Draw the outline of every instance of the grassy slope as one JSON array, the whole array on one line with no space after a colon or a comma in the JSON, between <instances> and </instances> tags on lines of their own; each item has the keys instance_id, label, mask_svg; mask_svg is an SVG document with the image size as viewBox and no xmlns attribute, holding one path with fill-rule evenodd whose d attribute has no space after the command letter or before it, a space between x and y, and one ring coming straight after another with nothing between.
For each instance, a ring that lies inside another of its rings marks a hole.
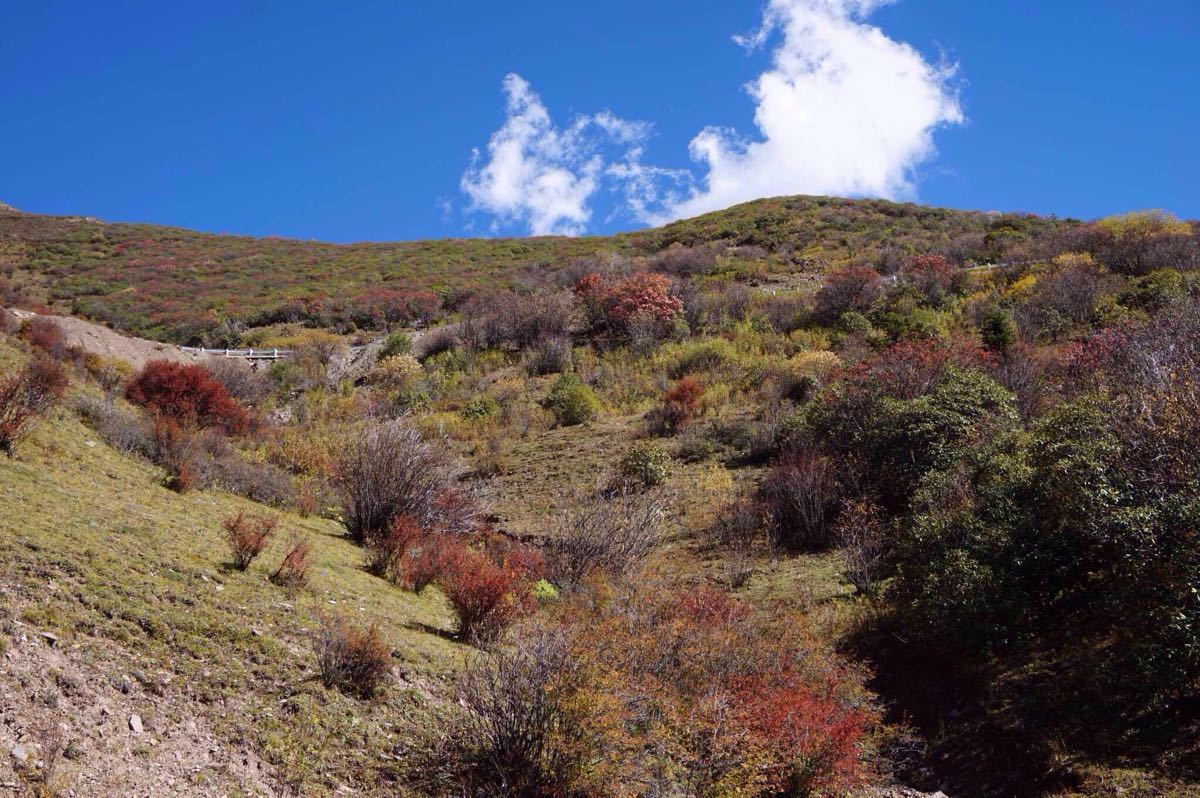
<instances>
[{"instance_id":1,"label":"grassy slope","mask_svg":"<svg viewBox=\"0 0 1200 798\"><path fill-rule=\"evenodd\" d=\"M157 470L107 448L67 410L38 428L14 460L0 460L0 622L11 635L14 621L59 635L63 647L80 646L87 659L116 674L134 671L169 674L145 715L180 713L182 706L198 705L223 738L248 742L283 777L303 783L303 794L320 794L352 781L366 786L387 777L386 753L396 745L395 724L417 722L444 688L447 675L460 665L465 651L443 635L454 626L451 614L435 590L418 597L391 587L361 571L361 553L344 538L338 523L283 514L279 537L246 574L229 571L220 521L238 509L261 510L244 500L215 492L178 495L159 487ZM397 660L401 676L380 702L366 705L325 690L316 682L309 634L322 611L340 611L359 621L378 623ZM314 543L315 559L311 590L291 595L267 581L289 532L305 533ZM10 365L18 356L0 347L0 366Z\"/></svg>"},{"instance_id":2,"label":"grassy slope","mask_svg":"<svg viewBox=\"0 0 1200 798\"><path fill-rule=\"evenodd\" d=\"M0 211L0 269L60 311L104 321L121 330L151 338L180 340L199 327L227 317L247 319L292 299L320 296L351 297L373 287L444 290L502 285L518 280L527 271L559 268L572 258L601 252L654 253L673 243L755 245L770 251L769 271L785 274L820 269L850 260L874 258L887 249L920 253L964 235L995 236L997 241L1050 229L1060 222L1032 217L957 211L878 201L811 197L788 197L756 201L652 230L603 238L468 239L339 245L296 240L218 235L150 225L105 223L84 218L38 216Z\"/></svg>"}]
</instances>

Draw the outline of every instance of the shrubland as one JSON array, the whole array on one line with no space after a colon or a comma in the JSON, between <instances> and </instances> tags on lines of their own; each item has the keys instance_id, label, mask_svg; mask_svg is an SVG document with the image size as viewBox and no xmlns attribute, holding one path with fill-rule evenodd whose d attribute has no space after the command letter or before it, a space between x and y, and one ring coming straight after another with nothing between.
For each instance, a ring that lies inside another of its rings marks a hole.
<instances>
[{"instance_id":1,"label":"shrubland","mask_svg":"<svg viewBox=\"0 0 1200 798\"><path fill-rule=\"evenodd\" d=\"M1057 794L1131 768L1156 785L1195 782L1200 674L1197 420L1200 416L1200 286L1195 225L1151 212L1086 223L1012 215L965 214L883 203L786 197L615 239L314 248L298 273L335 259L326 299L296 298L193 334L150 286L140 307L112 298L110 323L176 340L227 334L294 349L295 358L265 369L156 363L122 375L69 351L46 325L28 325L16 347L55 362L75 386L66 405L114 451L156 464L173 503L229 491L257 502L210 521L238 567L283 596L317 595L323 578L313 559L328 540L274 532L276 517L338 530L362 601L438 609L445 623L405 626L307 607L306 657L331 701L352 701L354 716L393 724L353 779L420 794L484 796L793 796L846 794L894 779L976 795ZM72 275L57 301L86 302L120 274L140 274L142 246L182 259L216 244L184 235L114 251L122 226L104 226L85 244L90 284ZM434 687L411 685L399 636L452 648L463 668ZM225 263L255 262L271 275L278 253L299 253L298 242L240 242ZM31 295L67 255L53 250L25 262ZM395 695L422 694L419 722L396 712ZM345 367L351 343L367 344L365 360ZM379 288L380 274L405 277L404 288ZM505 277L484 286L482 269Z\"/></svg>"}]
</instances>

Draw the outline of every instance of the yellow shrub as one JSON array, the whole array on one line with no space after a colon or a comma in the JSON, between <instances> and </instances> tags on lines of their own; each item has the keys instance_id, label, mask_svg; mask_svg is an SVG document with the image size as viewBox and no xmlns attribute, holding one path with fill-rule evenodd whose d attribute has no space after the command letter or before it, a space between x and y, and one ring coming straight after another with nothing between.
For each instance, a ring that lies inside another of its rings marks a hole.
<instances>
[{"instance_id":1,"label":"yellow shrub","mask_svg":"<svg viewBox=\"0 0 1200 798\"><path fill-rule=\"evenodd\" d=\"M411 381L423 374L423 369L416 359L410 355L396 355L377 362L370 370L364 378L367 383L389 391L398 391L408 386Z\"/></svg>"},{"instance_id":2,"label":"yellow shrub","mask_svg":"<svg viewBox=\"0 0 1200 798\"><path fill-rule=\"evenodd\" d=\"M831 351L805 351L796 355L789 360L789 366L801 375L823 376L842 365L840 358Z\"/></svg>"}]
</instances>

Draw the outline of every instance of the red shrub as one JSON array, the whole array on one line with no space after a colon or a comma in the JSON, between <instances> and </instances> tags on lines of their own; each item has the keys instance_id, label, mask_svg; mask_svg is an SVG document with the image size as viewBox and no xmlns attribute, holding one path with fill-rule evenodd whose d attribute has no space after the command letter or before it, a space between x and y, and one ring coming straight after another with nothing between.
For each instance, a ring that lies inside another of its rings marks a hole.
<instances>
[{"instance_id":1,"label":"red shrub","mask_svg":"<svg viewBox=\"0 0 1200 798\"><path fill-rule=\"evenodd\" d=\"M858 364L841 372L837 376L855 388L899 399L911 399L925 394L949 366L955 366L988 370L995 366L995 356L971 342L959 341L948 342L931 339L902 342L869 357Z\"/></svg>"},{"instance_id":2,"label":"red shrub","mask_svg":"<svg viewBox=\"0 0 1200 798\"><path fill-rule=\"evenodd\" d=\"M276 584L288 588L300 588L306 586L308 579L308 572L311 562L312 545L306 538L296 537L290 541L288 549L278 568L271 576L271 581Z\"/></svg>"},{"instance_id":3,"label":"red shrub","mask_svg":"<svg viewBox=\"0 0 1200 798\"><path fill-rule=\"evenodd\" d=\"M953 288L957 272L947 259L940 255L926 254L910 258L903 264L902 273L904 279L919 291L929 303L936 305L940 304Z\"/></svg>"},{"instance_id":4,"label":"red shrub","mask_svg":"<svg viewBox=\"0 0 1200 798\"><path fill-rule=\"evenodd\" d=\"M34 347L43 351L55 359L63 359L67 353L67 348L62 331L58 324L51 319L43 317L37 317L28 322L23 331L24 338Z\"/></svg>"},{"instance_id":5,"label":"red shrub","mask_svg":"<svg viewBox=\"0 0 1200 798\"><path fill-rule=\"evenodd\" d=\"M233 555L235 568L244 572L251 563L266 547L278 524L278 517L247 515L240 511L235 515L226 518L223 523Z\"/></svg>"},{"instance_id":6,"label":"red shrub","mask_svg":"<svg viewBox=\"0 0 1200 798\"><path fill-rule=\"evenodd\" d=\"M817 319L826 324L834 322L844 313L853 311L863 313L868 312L883 295L883 284L880 275L872 269L860 266L845 266L830 272L815 296L814 314Z\"/></svg>"},{"instance_id":7,"label":"red shrub","mask_svg":"<svg viewBox=\"0 0 1200 798\"><path fill-rule=\"evenodd\" d=\"M185 493L196 487L199 479L196 466L196 444L194 436L173 419L155 416L151 440L152 446L151 459L167 472L163 482L164 486L179 493Z\"/></svg>"},{"instance_id":8,"label":"red shrub","mask_svg":"<svg viewBox=\"0 0 1200 798\"><path fill-rule=\"evenodd\" d=\"M463 638L475 643L485 644L495 639L512 623L533 611L536 605L529 588L529 579L524 569L524 563L507 560L498 563L484 554L467 549L457 558L453 568L439 577L438 581L459 618L459 632Z\"/></svg>"},{"instance_id":9,"label":"red shrub","mask_svg":"<svg viewBox=\"0 0 1200 798\"><path fill-rule=\"evenodd\" d=\"M394 582L402 581L402 560L411 546L421 539L424 533L418 523L408 515L401 515L393 519L387 530L380 534L373 534L366 542L366 569L371 573Z\"/></svg>"},{"instance_id":10,"label":"red shrub","mask_svg":"<svg viewBox=\"0 0 1200 798\"><path fill-rule=\"evenodd\" d=\"M186 425L219 428L229 434L242 434L248 431L250 419L245 409L229 395L225 387L213 378L209 370L197 365L183 365L166 361L151 361L132 380L126 390L126 399L152 412Z\"/></svg>"},{"instance_id":11,"label":"red shrub","mask_svg":"<svg viewBox=\"0 0 1200 798\"><path fill-rule=\"evenodd\" d=\"M690 425L699 413L699 403L704 391L703 387L694 377L685 377L663 393L662 402L647 414L648 427L653 434L662 435L673 435Z\"/></svg>"},{"instance_id":12,"label":"red shrub","mask_svg":"<svg viewBox=\"0 0 1200 798\"><path fill-rule=\"evenodd\" d=\"M315 640L315 646L323 683L328 688L334 688L361 698L371 698L379 689L392 667L391 653L380 637L378 628L373 625L366 629L356 629L344 619L333 617L324 620Z\"/></svg>"},{"instance_id":13,"label":"red shrub","mask_svg":"<svg viewBox=\"0 0 1200 798\"><path fill-rule=\"evenodd\" d=\"M767 788L762 794L801 795L841 793L860 785L862 778L858 747L865 731L866 718L825 695L821 695L796 678L786 676L773 685L761 677L744 680L735 692L735 723L747 732L747 746L760 752L768 763L764 774Z\"/></svg>"},{"instance_id":14,"label":"red shrub","mask_svg":"<svg viewBox=\"0 0 1200 798\"><path fill-rule=\"evenodd\" d=\"M586 305L594 321L601 321L616 331L623 331L634 319L643 318L662 324L669 322L683 310L683 301L669 294L670 280L664 275L640 272L615 283L609 284L598 274L590 273L583 276L575 285L574 292Z\"/></svg>"},{"instance_id":15,"label":"red shrub","mask_svg":"<svg viewBox=\"0 0 1200 798\"><path fill-rule=\"evenodd\" d=\"M459 567L459 562L467 551L460 539L448 534L436 534L426 536L408 548L400 564L400 574L399 581L408 589L418 593L445 574L454 573Z\"/></svg>"},{"instance_id":16,"label":"red shrub","mask_svg":"<svg viewBox=\"0 0 1200 798\"><path fill-rule=\"evenodd\" d=\"M62 398L68 383L65 374L57 363L43 355L35 358L20 372L0 382L0 451L11 457L15 445L29 430L32 421L45 413Z\"/></svg>"}]
</instances>

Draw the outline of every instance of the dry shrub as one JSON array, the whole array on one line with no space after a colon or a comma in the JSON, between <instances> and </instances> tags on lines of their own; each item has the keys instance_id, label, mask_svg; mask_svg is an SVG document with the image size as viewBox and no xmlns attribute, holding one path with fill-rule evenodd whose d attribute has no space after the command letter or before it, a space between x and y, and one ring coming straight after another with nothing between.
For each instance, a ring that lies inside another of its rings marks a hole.
<instances>
[{"instance_id":1,"label":"dry shrub","mask_svg":"<svg viewBox=\"0 0 1200 798\"><path fill-rule=\"evenodd\" d=\"M459 469L447 447L425 441L418 430L402 422L387 422L367 427L342 451L337 464L336 484L342 496L344 520L350 537L360 543L386 534L395 517L405 515L425 529L468 530L477 525L481 512L479 504L458 485Z\"/></svg>"},{"instance_id":2,"label":"dry shrub","mask_svg":"<svg viewBox=\"0 0 1200 798\"><path fill-rule=\"evenodd\" d=\"M314 644L323 683L328 688L335 688L349 695L365 699L373 698L381 687L392 667L391 653L382 640L376 624L364 629L355 628L345 618L330 616L322 619Z\"/></svg>"},{"instance_id":3,"label":"dry shrub","mask_svg":"<svg viewBox=\"0 0 1200 798\"><path fill-rule=\"evenodd\" d=\"M153 446L151 425L139 414L127 412L118 407L110 398L100 398L86 394L80 394L72 399L73 407L82 417L86 424L96 431L107 444L118 451L128 454L138 454L149 459L153 453Z\"/></svg>"},{"instance_id":4,"label":"dry shrub","mask_svg":"<svg viewBox=\"0 0 1200 798\"><path fill-rule=\"evenodd\" d=\"M271 580L274 584L291 589L299 589L305 587L308 582L308 571L311 564L312 544L307 538L295 536L289 542L286 552L277 569L271 576Z\"/></svg>"},{"instance_id":5,"label":"dry shrub","mask_svg":"<svg viewBox=\"0 0 1200 798\"><path fill-rule=\"evenodd\" d=\"M840 495L837 473L829 458L806 451L793 451L785 454L760 485L760 496L768 512L769 520L768 529L773 543L783 549L810 551L824 549L831 541L830 522L835 514Z\"/></svg>"},{"instance_id":6,"label":"dry shrub","mask_svg":"<svg viewBox=\"0 0 1200 798\"><path fill-rule=\"evenodd\" d=\"M569 587L579 585L589 576L599 573L614 579L630 575L662 540L669 503L668 497L661 493L630 492L618 494L606 501L575 502L561 509L554 536L547 544L551 575L556 584Z\"/></svg>"},{"instance_id":7,"label":"dry shrub","mask_svg":"<svg viewBox=\"0 0 1200 798\"><path fill-rule=\"evenodd\" d=\"M419 337L413 347L413 354L420 362L439 354L450 351L458 347L460 343L459 331L452 327L441 327L427 332Z\"/></svg>"},{"instance_id":8,"label":"dry shrub","mask_svg":"<svg viewBox=\"0 0 1200 798\"><path fill-rule=\"evenodd\" d=\"M538 376L563 372L570 363L571 351L571 340L565 336L551 336L542 338L533 343L526 351L522 359L522 364L527 373L534 376Z\"/></svg>"},{"instance_id":9,"label":"dry shrub","mask_svg":"<svg viewBox=\"0 0 1200 798\"><path fill-rule=\"evenodd\" d=\"M871 598L877 596L887 570L891 544L882 509L873 503L864 501L851 501L846 503L835 526L834 536L842 550L846 576L860 593Z\"/></svg>"},{"instance_id":10,"label":"dry shrub","mask_svg":"<svg viewBox=\"0 0 1200 798\"><path fill-rule=\"evenodd\" d=\"M38 355L18 373L0 382L0 450L11 458L15 446L30 430L34 420L44 415L61 400L68 383L67 378L60 366L46 355Z\"/></svg>"},{"instance_id":11,"label":"dry shrub","mask_svg":"<svg viewBox=\"0 0 1200 798\"><path fill-rule=\"evenodd\" d=\"M750 496L738 499L721 515L711 527L712 541L719 546L727 547L737 552L750 552L770 522L769 511L758 496Z\"/></svg>"},{"instance_id":12,"label":"dry shrub","mask_svg":"<svg viewBox=\"0 0 1200 798\"><path fill-rule=\"evenodd\" d=\"M195 435L171 418L157 416L153 421L151 440L151 460L166 471L163 481L163 486L179 493L186 493L198 486L199 479L196 462L197 458Z\"/></svg>"},{"instance_id":13,"label":"dry shrub","mask_svg":"<svg viewBox=\"0 0 1200 798\"><path fill-rule=\"evenodd\" d=\"M458 704L464 710L450 736L451 749L421 771L432 794L443 794L448 789L461 796L535 796L591 794L577 789L587 779L587 750L576 737L586 722L582 709L562 699L580 689L581 670L575 665L568 640L560 631L535 629L530 636L508 648L488 654L471 662L460 677L457 688Z\"/></svg>"},{"instance_id":14,"label":"dry shrub","mask_svg":"<svg viewBox=\"0 0 1200 798\"><path fill-rule=\"evenodd\" d=\"M241 571L245 571L256 557L265 549L279 522L278 517L249 515L240 510L236 515L228 516L223 523L233 555L234 566Z\"/></svg>"},{"instance_id":15,"label":"dry shrub","mask_svg":"<svg viewBox=\"0 0 1200 798\"><path fill-rule=\"evenodd\" d=\"M246 404L255 404L262 401L269 395L271 388L270 380L262 373L246 362L236 359L216 359L210 361L207 367L213 379L222 385L233 399Z\"/></svg>"}]
</instances>

